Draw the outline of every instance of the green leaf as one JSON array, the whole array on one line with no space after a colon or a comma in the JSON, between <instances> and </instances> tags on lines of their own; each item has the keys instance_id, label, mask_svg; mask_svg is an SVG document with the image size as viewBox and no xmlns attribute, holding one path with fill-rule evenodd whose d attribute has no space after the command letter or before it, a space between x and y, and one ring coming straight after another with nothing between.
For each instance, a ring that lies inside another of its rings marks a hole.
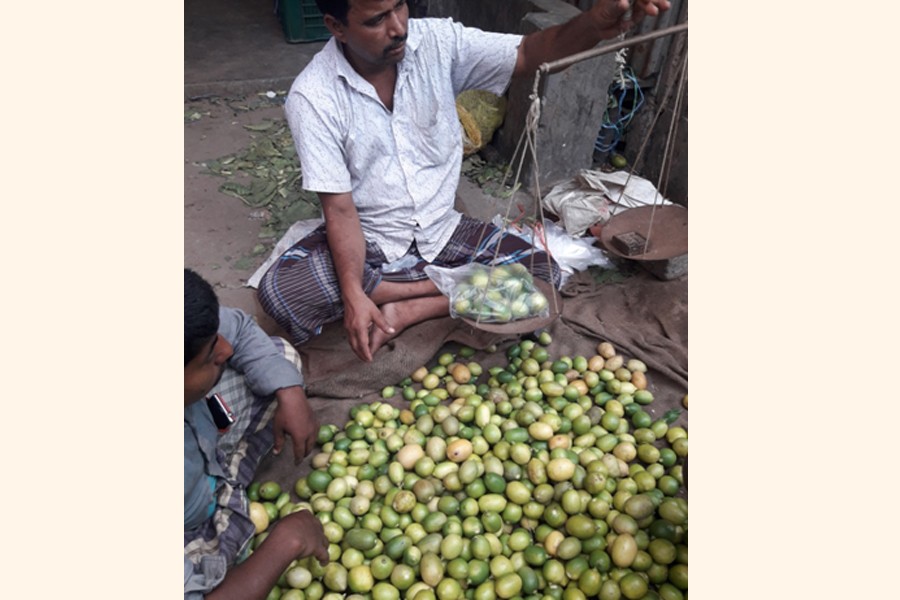
<instances>
[{"instance_id":1,"label":"green leaf","mask_svg":"<svg viewBox=\"0 0 900 600\"><path fill-rule=\"evenodd\" d=\"M670 425L676 421L679 417L682 411L678 409L671 409L664 414L663 419L666 423Z\"/></svg>"},{"instance_id":2,"label":"green leaf","mask_svg":"<svg viewBox=\"0 0 900 600\"><path fill-rule=\"evenodd\" d=\"M267 119L258 124L245 126L248 130L258 132L248 146L232 154L207 163L207 173L230 177L219 189L225 195L237 198L249 207L257 208L265 207L270 215L259 237L266 239L281 235L296 221L320 216L321 207L316 194L301 190L302 174L292 137L284 119ZM236 110L250 110L239 105L229 105Z\"/></svg>"},{"instance_id":3,"label":"green leaf","mask_svg":"<svg viewBox=\"0 0 900 600\"><path fill-rule=\"evenodd\" d=\"M219 191L227 195L243 200L243 198L251 193L249 188L240 184L233 182L225 182L219 187Z\"/></svg>"},{"instance_id":4,"label":"green leaf","mask_svg":"<svg viewBox=\"0 0 900 600\"><path fill-rule=\"evenodd\" d=\"M320 212L319 208L302 199L289 206L284 212L283 215L284 220L290 225L297 221L310 219L318 217Z\"/></svg>"},{"instance_id":5,"label":"green leaf","mask_svg":"<svg viewBox=\"0 0 900 600\"><path fill-rule=\"evenodd\" d=\"M266 131L270 130L273 126L275 122L269 121L263 121L258 124L249 124L242 126L247 130L259 132Z\"/></svg>"}]
</instances>

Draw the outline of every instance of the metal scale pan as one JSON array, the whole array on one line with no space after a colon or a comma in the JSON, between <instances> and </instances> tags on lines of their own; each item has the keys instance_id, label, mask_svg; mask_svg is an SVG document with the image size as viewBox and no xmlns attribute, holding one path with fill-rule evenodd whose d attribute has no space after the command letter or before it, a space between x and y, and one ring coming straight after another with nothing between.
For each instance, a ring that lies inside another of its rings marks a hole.
<instances>
[{"instance_id":1,"label":"metal scale pan","mask_svg":"<svg viewBox=\"0 0 900 600\"><path fill-rule=\"evenodd\" d=\"M688 251L688 210L680 205L637 206L612 216L601 228L599 239L604 249L621 258L638 261L662 261L686 255ZM638 233L648 241L642 252L635 254L627 254L613 242L613 238L630 232Z\"/></svg>"}]
</instances>

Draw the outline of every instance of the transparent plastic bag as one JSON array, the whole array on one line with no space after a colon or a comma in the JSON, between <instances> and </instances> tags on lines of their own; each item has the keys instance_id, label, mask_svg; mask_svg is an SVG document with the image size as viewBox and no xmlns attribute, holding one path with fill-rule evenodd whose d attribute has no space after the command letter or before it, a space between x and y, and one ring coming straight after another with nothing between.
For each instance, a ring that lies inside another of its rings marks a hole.
<instances>
[{"instance_id":1,"label":"transparent plastic bag","mask_svg":"<svg viewBox=\"0 0 900 600\"><path fill-rule=\"evenodd\" d=\"M559 288L563 286L571 275L578 271L586 270L591 266L599 266L603 268L613 268L612 263L602 249L594 245L597 239L592 236L584 237L574 237L570 235L559 225L551 221L545 221L539 231L537 244L540 249L549 249L550 254L557 263L561 271L561 280ZM515 235L530 243L534 241L534 233L531 227L527 225L519 225L506 227L506 233ZM501 229L505 226L501 215L496 215L492 220L493 224Z\"/></svg>"},{"instance_id":2,"label":"transparent plastic bag","mask_svg":"<svg viewBox=\"0 0 900 600\"><path fill-rule=\"evenodd\" d=\"M534 279L525 266L518 263L493 266L472 263L456 268L446 268L429 265L423 269L438 288L450 301L450 315L455 318L462 317L485 323L503 323L534 317L546 318L550 315L548 298L534 285Z\"/></svg>"}]
</instances>

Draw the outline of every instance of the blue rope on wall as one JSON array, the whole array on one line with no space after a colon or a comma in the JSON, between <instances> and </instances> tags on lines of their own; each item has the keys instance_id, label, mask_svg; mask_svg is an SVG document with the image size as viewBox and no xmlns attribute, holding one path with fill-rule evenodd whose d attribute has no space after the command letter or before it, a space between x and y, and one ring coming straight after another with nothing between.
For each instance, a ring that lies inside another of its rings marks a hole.
<instances>
[{"instance_id":1,"label":"blue rope on wall","mask_svg":"<svg viewBox=\"0 0 900 600\"><path fill-rule=\"evenodd\" d=\"M629 124L644 102L644 94L631 68L627 66L623 66L620 78L610 86L608 103L594 148L599 152L610 152L614 150L621 140ZM630 109L624 109L630 91L634 91L634 97Z\"/></svg>"}]
</instances>

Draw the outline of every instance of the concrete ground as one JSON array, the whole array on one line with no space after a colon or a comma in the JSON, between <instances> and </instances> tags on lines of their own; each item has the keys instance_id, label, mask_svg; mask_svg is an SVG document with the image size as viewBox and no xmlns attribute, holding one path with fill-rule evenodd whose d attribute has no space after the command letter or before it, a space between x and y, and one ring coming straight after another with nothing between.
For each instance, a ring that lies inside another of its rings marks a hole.
<instances>
[{"instance_id":1,"label":"concrete ground","mask_svg":"<svg viewBox=\"0 0 900 600\"><path fill-rule=\"evenodd\" d=\"M275 12L275 0L185 0L184 65L185 98L213 95L229 95L252 94L270 89L286 89L305 64L322 46L324 42L298 43L287 43L278 17Z\"/></svg>"}]
</instances>

